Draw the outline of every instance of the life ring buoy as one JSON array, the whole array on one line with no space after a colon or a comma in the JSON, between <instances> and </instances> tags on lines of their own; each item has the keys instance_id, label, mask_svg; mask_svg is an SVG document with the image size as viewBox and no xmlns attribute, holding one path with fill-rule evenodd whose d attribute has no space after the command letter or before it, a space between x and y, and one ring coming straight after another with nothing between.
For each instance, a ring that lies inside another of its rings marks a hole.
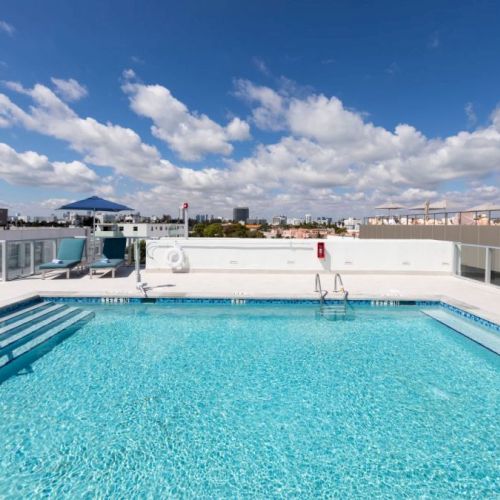
<instances>
[{"instance_id":1,"label":"life ring buoy","mask_svg":"<svg viewBox=\"0 0 500 500\"><path fill-rule=\"evenodd\" d=\"M183 249L177 246L174 246L167 252L166 261L169 266L173 269L181 269L184 264L184 254Z\"/></svg>"}]
</instances>

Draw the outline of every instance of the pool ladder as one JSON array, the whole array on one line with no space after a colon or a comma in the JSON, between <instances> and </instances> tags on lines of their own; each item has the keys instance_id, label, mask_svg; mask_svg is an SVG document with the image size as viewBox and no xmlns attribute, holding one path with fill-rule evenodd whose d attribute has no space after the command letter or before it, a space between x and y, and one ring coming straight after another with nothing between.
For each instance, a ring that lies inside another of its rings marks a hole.
<instances>
[{"instance_id":1,"label":"pool ladder","mask_svg":"<svg viewBox=\"0 0 500 500\"><path fill-rule=\"evenodd\" d=\"M318 272L315 277L315 292L319 293L319 298L320 304L319 315L328 319L343 319L347 316L348 298L348 292L345 288L341 277L339 273L335 273L334 280L334 288L332 292L333 299L337 301L333 304L327 304L325 299L329 292L322 288L320 276Z\"/></svg>"}]
</instances>

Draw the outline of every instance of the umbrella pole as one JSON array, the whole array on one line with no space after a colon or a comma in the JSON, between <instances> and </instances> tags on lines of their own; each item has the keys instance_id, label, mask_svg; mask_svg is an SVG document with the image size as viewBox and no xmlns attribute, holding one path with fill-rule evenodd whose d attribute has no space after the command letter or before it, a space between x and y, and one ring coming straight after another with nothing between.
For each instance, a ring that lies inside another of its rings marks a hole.
<instances>
[{"instance_id":1,"label":"umbrella pole","mask_svg":"<svg viewBox=\"0 0 500 500\"><path fill-rule=\"evenodd\" d=\"M135 263L136 279L136 283L140 283L141 282L140 271L140 256L139 239L135 237L134 241L134 245Z\"/></svg>"},{"instance_id":2,"label":"umbrella pole","mask_svg":"<svg viewBox=\"0 0 500 500\"><path fill-rule=\"evenodd\" d=\"M92 246L92 262L96 261L95 260L95 208L93 211L93 227Z\"/></svg>"}]
</instances>

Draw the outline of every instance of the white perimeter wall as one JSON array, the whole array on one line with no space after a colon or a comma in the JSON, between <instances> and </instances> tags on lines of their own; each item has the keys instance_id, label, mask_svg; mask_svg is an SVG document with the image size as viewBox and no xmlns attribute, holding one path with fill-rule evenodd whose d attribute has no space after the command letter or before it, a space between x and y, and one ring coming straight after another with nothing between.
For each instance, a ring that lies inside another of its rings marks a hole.
<instances>
[{"instance_id":1,"label":"white perimeter wall","mask_svg":"<svg viewBox=\"0 0 500 500\"><path fill-rule=\"evenodd\" d=\"M454 243L434 240L399 240L349 239L337 238L321 240L303 239L248 239L226 238L164 238L157 240L148 240L147 247L146 270L172 270L167 262L167 254L176 245L183 250L185 261L182 271L225 271L229 270L244 271L295 271L299 272L314 271L371 272L406 272L453 273ZM324 242L326 251L326 257L323 261L316 257L317 242Z\"/></svg>"},{"instance_id":2,"label":"white perimeter wall","mask_svg":"<svg viewBox=\"0 0 500 500\"><path fill-rule=\"evenodd\" d=\"M7 241L18 240L55 239L70 237L82 236L86 236L86 228L48 227L39 227L35 228L9 229L10 230L0 229L0 240L9 240Z\"/></svg>"}]
</instances>

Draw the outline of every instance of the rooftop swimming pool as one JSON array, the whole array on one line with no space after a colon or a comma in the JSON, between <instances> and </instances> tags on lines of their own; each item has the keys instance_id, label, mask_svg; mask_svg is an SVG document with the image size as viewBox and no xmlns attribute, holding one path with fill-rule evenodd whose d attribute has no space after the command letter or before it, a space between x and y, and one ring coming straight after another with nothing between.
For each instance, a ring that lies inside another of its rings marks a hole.
<instances>
[{"instance_id":1,"label":"rooftop swimming pool","mask_svg":"<svg viewBox=\"0 0 500 500\"><path fill-rule=\"evenodd\" d=\"M355 306L346 320L332 321L318 314L318 304L166 304L78 305L96 315L49 352L0 383L0 498L33 498L242 497L437 498L492 498L500 495L499 427L500 401L500 357L421 312L422 306L375 307Z\"/></svg>"}]
</instances>

